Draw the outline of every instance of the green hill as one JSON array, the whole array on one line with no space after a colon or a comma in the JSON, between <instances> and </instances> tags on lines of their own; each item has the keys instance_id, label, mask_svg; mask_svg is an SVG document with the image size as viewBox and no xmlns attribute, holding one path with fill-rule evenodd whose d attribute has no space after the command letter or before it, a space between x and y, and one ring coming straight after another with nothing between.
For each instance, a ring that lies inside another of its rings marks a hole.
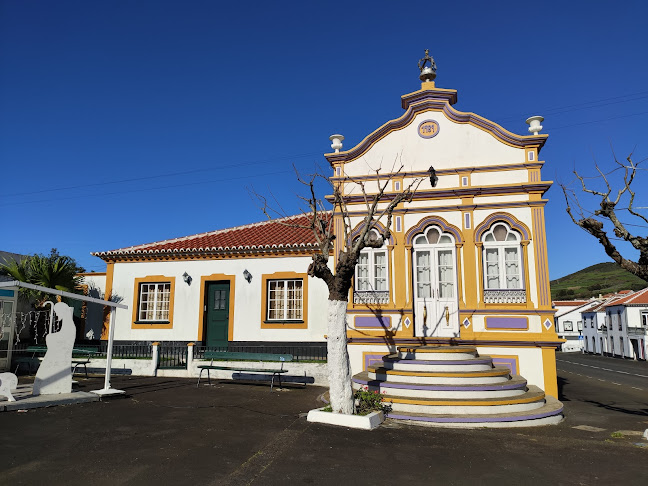
<instances>
[{"instance_id":1,"label":"green hill","mask_svg":"<svg viewBox=\"0 0 648 486\"><path fill-rule=\"evenodd\" d=\"M600 294L605 294L625 290L639 290L648 286L647 282L624 270L612 261L593 265L574 273L550 282L552 299L554 300L596 297Z\"/></svg>"}]
</instances>

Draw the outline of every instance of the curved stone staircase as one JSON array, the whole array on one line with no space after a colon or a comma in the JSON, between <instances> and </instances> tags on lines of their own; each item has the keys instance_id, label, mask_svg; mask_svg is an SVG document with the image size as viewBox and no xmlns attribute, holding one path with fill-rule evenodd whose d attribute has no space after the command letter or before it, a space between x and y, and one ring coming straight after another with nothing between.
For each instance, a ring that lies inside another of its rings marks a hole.
<instances>
[{"instance_id":1,"label":"curved stone staircase","mask_svg":"<svg viewBox=\"0 0 648 486\"><path fill-rule=\"evenodd\" d=\"M392 403L392 411L388 418L423 422L439 426L462 427L501 427L535 426L559 423L562 419L562 403L554 398L546 395L540 388L527 384L526 380L517 375L511 376L508 368L493 367L492 359L487 356L479 356L475 347L465 346L441 346L398 347L398 353L384 356L382 364L373 366L353 377L354 390L366 386L371 391L377 391L385 396L385 400Z\"/></svg>"}]
</instances>

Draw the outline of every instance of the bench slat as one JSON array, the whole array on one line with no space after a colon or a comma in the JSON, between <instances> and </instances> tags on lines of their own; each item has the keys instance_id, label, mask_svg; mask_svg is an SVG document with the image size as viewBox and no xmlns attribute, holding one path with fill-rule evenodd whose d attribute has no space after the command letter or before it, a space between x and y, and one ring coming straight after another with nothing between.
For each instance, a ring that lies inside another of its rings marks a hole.
<instances>
[{"instance_id":1,"label":"bench slat","mask_svg":"<svg viewBox=\"0 0 648 486\"><path fill-rule=\"evenodd\" d=\"M283 361L287 362L293 360L293 356L289 354L261 353L230 352L212 352L208 351L204 353L204 359L219 360L230 360L253 361Z\"/></svg>"},{"instance_id":2,"label":"bench slat","mask_svg":"<svg viewBox=\"0 0 648 486\"><path fill-rule=\"evenodd\" d=\"M208 369L225 370L245 372L273 373L285 373L289 370L281 369L275 369L253 368L246 368L231 366L202 365L197 367L200 369Z\"/></svg>"}]
</instances>

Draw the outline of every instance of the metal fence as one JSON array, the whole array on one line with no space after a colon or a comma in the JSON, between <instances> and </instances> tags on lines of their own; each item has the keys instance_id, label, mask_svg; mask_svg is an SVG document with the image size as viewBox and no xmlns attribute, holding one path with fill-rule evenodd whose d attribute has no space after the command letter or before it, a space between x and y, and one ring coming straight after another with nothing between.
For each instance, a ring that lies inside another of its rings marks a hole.
<instances>
[{"instance_id":1,"label":"metal fence","mask_svg":"<svg viewBox=\"0 0 648 486\"><path fill-rule=\"evenodd\" d=\"M158 369L187 369L187 345L181 345L160 343L158 347Z\"/></svg>"},{"instance_id":2,"label":"metal fence","mask_svg":"<svg viewBox=\"0 0 648 486\"><path fill-rule=\"evenodd\" d=\"M204 359L204 351L258 353L291 354L294 360L303 362L312 361L326 362L327 358L326 343L297 343L293 344L284 342L275 344L239 343L231 343L227 346L219 347L210 347L202 345L193 346L194 359ZM161 342L158 347L158 369L186 369L188 349L186 342ZM113 359L152 359L153 353L153 347L151 343L144 342L118 343L113 344ZM20 342L15 345L12 354L12 369L16 369L19 362L29 365L29 369L38 368L38 356L27 348L34 343ZM97 351L96 358L105 358L107 354L107 342L81 341L75 343L75 348L93 349Z\"/></svg>"},{"instance_id":3,"label":"metal fence","mask_svg":"<svg viewBox=\"0 0 648 486\"><path fill-rule=\"evenodd\" d=\"M152 359L152 345L149 343L127 344L121 344L115 343L113 346L113 358L130 359ZM74 346L76 348L91 350L98 352L95 356L99 358L107 356L107 342L103 341L99 343L95 342L76 342ZM13 356L22 357L33 355L33 351L28 351L28 348L34 343L25 342L21 342L13 346Z\"/></svg>"}]
</instances>

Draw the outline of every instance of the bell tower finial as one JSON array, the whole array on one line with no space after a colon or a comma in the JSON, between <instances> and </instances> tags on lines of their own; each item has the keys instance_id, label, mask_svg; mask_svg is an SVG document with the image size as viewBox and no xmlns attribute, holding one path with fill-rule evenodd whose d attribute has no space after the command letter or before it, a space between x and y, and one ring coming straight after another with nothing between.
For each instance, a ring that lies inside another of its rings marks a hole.
<instances>
[{"instance_id":1,"label":"bell tower finial","mask_svg":"<svg viewBox=\"0 0 648 486\"><path fill-rule=\"evenodd\" d=\"M420 75L419 77L422 82L431 82L435 80L437 67L435 62L433 58L429 55L429 49L425 49L425 57L419 60L418 65L420 71Z\"/></svg>"}]
</instances>

